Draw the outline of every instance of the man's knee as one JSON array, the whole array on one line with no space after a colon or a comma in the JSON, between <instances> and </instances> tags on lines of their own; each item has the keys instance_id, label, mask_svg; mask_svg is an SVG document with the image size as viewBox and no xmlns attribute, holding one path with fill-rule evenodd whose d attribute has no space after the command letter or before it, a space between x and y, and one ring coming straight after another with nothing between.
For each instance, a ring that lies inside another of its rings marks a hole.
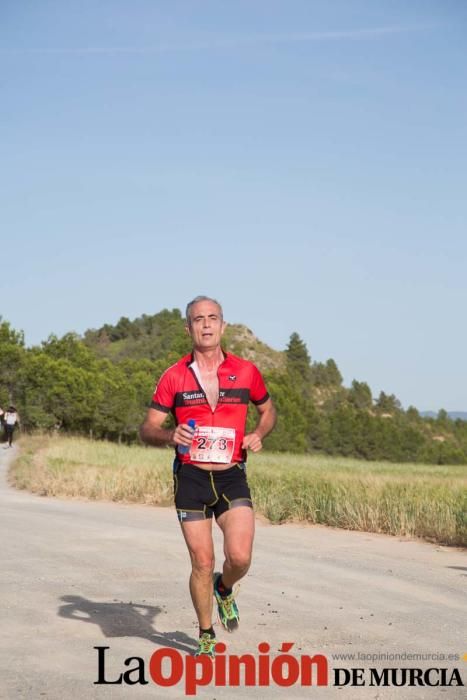
<instances>
[{"instance_id":1,"label":"man's knee","mask_svg":"<svg viewBox=\"0 0 467 700\"><path fill-rule=\"evenodd\" d=\"M193 572L200 576L204 576L208 577L213 575L215 561L213 556L208 553L201 552L197 552L192 554L192 566Z\"/></svg>"},{"instance_id":2,"label":"man's knee","mask_svg":"<svg viewBox=\"0 0 467 700\"><path fill-rule=\"evenodd\" d=\"M242 550L232 550L227 552L226 553L226 558L228 563L232 568L242 570L246 570L250 567L251 561L251 552Z\"/></svg>"}]
</instances>

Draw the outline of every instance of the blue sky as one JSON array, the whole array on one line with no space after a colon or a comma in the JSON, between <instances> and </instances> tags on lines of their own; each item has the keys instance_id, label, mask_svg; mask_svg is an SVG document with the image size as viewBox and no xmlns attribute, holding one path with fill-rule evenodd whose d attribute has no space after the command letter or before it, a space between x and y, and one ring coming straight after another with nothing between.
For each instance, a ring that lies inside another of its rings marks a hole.
<instances>
[{"instance_id":1,"label":"blue sky","mask_svg":"<svg viewBox=\"0 0 467 700\"><path fill-rule=\"evenodd\" d=\"M368 382L375 396L382 389L421 409L467 410L467 328L467 238L466 231L467 93L465 88L467 5L460 1L296 0L201 1L115 0L68 2L3 1L0 5L0 232L1 238L0 313L33 344L53 333L60 335L167 308L181 308L200 292L220 298L228 321L244 323L275 349L284 349L292 332L302 335L314 360L335 359L348 385L354 378Z\"/></svg>"}]
</instances>

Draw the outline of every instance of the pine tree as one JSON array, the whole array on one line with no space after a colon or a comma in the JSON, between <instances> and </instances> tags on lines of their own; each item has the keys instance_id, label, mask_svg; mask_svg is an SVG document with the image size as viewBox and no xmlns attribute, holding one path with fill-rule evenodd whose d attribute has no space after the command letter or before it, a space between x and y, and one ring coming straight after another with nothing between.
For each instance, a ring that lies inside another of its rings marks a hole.
<instances>
[{"instance_id":1,"label":"pine tree","mask_svg":"<svg viewBox=\"0 0 467 700\"><path fill-rule=\"evenodd\" d=\"M298 333L294 332L290 337L289 343L286 349L287 368L290 373L296 377L298 376L306 385L310 382L311 376L311 359L306 344L300 337Z\"/></svg>"},{"instance_id":2,"label":"pine tree","mask_svg":"<svg viewBox=\"0 0 467 700\"><path fill-rule=\"evenodd\" d=\"M353 379L351 387L349 390L348 395L349 402L356 408L360 410L369 410L372 406L372 396L370 388L368 384L364 382L359 382Z\"/></svg>"}]
</instances>

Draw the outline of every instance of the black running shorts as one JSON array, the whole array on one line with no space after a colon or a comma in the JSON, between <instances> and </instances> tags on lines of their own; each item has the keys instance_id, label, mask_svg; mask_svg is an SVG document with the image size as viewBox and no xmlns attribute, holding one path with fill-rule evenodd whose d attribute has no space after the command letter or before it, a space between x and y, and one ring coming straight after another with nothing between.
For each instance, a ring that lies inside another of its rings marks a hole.
<instances>
[{"instance_id":1,"label":"black running shorts","mask_svg":"<svg viewBox=\"0 0 467 700\"><path fill-rule=\"evenodd\" d=\"M239 463L223 470L206 470L191 464L182 464L176 459L174 463L173 479L174 483L174 499L178 518L181 523L215 517L216 519L224 512L235 507L242 506L253 507L250 490L247 482L246 467L244 463Z\"/></svg>"}]
</instances>

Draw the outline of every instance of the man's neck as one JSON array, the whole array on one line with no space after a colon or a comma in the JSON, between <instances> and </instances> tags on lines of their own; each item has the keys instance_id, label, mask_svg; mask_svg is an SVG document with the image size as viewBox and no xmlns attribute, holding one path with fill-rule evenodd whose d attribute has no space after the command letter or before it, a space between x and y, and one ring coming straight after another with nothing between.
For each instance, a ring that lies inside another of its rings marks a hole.
<instances>
[{"instance_id":1,"label":"man's neck","mask_svg":"<svg viewBox=\"0 0 467 700\"><path fill-rule=\"evenodd\" d=\"M193 349L193 357L200 369L211 370L217 369L224 360L224 356L221 347L217 347L217 348L205 350Z\"/></svg>"}]
</instances>

